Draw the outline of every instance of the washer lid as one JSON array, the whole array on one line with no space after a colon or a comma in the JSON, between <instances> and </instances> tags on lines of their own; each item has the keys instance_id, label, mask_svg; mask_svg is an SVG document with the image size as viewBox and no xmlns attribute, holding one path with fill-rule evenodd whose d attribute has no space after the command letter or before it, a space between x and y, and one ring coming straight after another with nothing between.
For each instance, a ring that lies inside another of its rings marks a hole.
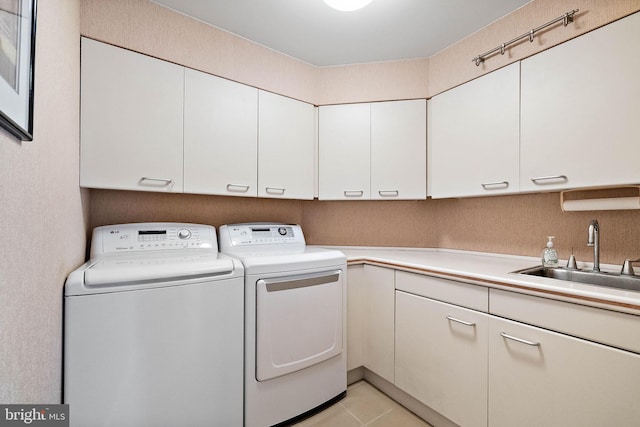
<instances>
[{"instance_id":1,"label":"washer lid","mask_svg":"<svg viewBox=\"0 0 640 427\"><path fill-rule=\"evenodd\" d=\"M220 259L217 252L194 253L198 251L192 250L178 257L175 253L169 254L163 254L135 257L104 257L99 259L84 271L84 282L86 286L108 286L162 280L173 280L227 274L233 272L234 266L230 259Z\"/></svg>"}]
</instances>

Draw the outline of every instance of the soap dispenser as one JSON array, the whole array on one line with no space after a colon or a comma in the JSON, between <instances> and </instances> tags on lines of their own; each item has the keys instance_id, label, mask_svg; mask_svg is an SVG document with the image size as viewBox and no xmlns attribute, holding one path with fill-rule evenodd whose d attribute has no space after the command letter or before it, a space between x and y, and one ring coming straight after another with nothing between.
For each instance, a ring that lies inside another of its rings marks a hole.
<instances>
[{"instance_id":1,"label":"soap dispenser","mask_svg":"<svg viewBox=\"0 0 640 427\"><path fill-rule=\"evenodd\" d=\"M558 254L556 250L553 246L553 240L556 236L547 236L548 240L547 244L542 253L542 267L558 267Z\"/></svg>"}]
</instances>

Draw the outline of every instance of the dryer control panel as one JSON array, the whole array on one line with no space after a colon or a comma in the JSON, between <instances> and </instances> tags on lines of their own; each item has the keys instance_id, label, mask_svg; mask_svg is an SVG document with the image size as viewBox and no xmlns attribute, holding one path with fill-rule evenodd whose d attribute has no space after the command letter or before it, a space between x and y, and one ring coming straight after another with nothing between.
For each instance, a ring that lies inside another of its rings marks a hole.
<instances>
[{"instance_id":1,"label":"dryer control panel","mask_svg":"<svg viewBox=\"0 0 640 427\"><path fill-rule=\"evenodd\" d=\"M230 247L268 245L294 245L305 246L305 240L300 226L288 224L271 224L250 223L246 224L233 224L219 227L221 252Z\"/></svg>"},{"instance_id":2,"label":"dryer control panel","mask_svg":"<svg viewBox=\"0 0 640 427\"><path fill-rule=\"evenodd\" d=\"M98 227L93 230L91 249L91 258L102 254L138 251L150 251L203 248L217 250L217 241L214 227L205 225L182 223L133 223Z\"/></svg>"}]
</instances>

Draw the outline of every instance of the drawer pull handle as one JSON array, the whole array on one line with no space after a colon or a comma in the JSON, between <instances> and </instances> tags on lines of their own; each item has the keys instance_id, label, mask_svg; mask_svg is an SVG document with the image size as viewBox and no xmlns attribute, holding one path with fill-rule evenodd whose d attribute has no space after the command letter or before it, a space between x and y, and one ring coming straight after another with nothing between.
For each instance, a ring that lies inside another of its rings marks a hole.
<instances>
[{"instance_id":1,"label":"drawer pull handle","mask_svg":"<svg viewBox=\"0 0 640 427\"><path fill-rule=\"evenodd\" d=\"M469 322L458 319L448 315L445 317L450 321L462 324L466 326L476 327L476 323Z\"/></svg>"},{"instance_id":2,"label":"drawer pull handle","mask_svg":"<svg viewBox=\"0 0 640 427\"><path fill-rule=\"evenodd\" d=\"M267 194L278 195L284 195L285 193L285 188L266 187L265 191L266 191Z\"/></svg>"},{"instance_id":3,"label":"drawer pull handle","mask_svg":"<svg viewBox=\"0 0 640 427\"><path fill-rule=\"evenodd\" d=\"M399 195L399 191L397 190L379 190L378 192L381 197L398 197Z\"/></svg>"},{"instance_id":4,"label":"drawer pull handle","mask_svg":"<svg viewBox=\"0 0 640 427\"><path fill-rule=\"evenodd\" d=\"M139 183L139 184L144 185L146 181L147 183L151 185L156 185L154 184L160 183L162 187L163 186L167 186L167 191L172 191L175 181L172 179L159 178L147 177L141 177Z\"/></svg>"},{"instance_id":5,"label":"drawer pull handle","mask_svg":"<svg viewBox=\"0 0 640 427\"><path fill-rule=\"evenodd\" d=\"M527 340L510 335L503 332L501 332L500 335L505 338L511 340L524 344L531 346L534 346L539 347L541 343Z\"/></svg>"},{"instance_id":6,"label":"drawer pull handle","mask_svg":"<svg viewBox=\"0 0 640 427\"><path fill-rule=\"evenodd\" d=\"M344 196L347 197L362 197L364 193L363 190L345 190L344 192Z\"/></svg>"},{"instance_id":7,"label":"drawer pull handle","mask_svg":"<svg viewBox=\"0 0 640 427\"><path fill-rule=\"evenodd\" d=\"M250 187L251 186L246 185L228 184L227 183L226 190L232 192L237 192L244 193L248 191Z\"/></svg>"},{"instance_id":8,"label":"drawer pull handle","mask_svg":"<svg viewBox=\"0 0 640 427\"><path fill-rule=\"evenodd\" d=\"M541 185L548 184L544 181L555 181L560 180L566 182L568 181L568 177L565 175L554 175L550 176L547 176L531 178L531 181L535 184ZM553 184L554 183L547 183L549 184Z\"/></svg>"},{"instance_id":9,"label":"drawer pull handle","mask_svg":"<svg viewBox=\"0 0 640 427\"><path fill-rule=\"evenodd\" d=\"M486 190L492 190L497 189L508 188L509 186L509 182L507 181L499 181L495 182L481 183L481 186Z\"/></svg>"}]
</instances>

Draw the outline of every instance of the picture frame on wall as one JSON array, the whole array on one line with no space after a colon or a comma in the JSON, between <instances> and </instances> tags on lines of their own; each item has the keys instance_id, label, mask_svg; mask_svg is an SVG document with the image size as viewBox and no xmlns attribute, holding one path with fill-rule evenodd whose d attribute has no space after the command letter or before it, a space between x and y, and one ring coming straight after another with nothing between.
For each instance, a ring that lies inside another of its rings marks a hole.
<instances>
[{"instance_id":1,"label":"picture frame on wall","mask_svg":"<svg viewBox=\"0 0 640 427\"><path fill-rule=\"evenodd\" d=\"M22 141L33 141L34 66L35 62L36 8L37 0L0 0L0 125L11 134Z\"/></svg>"}]
</instances>

